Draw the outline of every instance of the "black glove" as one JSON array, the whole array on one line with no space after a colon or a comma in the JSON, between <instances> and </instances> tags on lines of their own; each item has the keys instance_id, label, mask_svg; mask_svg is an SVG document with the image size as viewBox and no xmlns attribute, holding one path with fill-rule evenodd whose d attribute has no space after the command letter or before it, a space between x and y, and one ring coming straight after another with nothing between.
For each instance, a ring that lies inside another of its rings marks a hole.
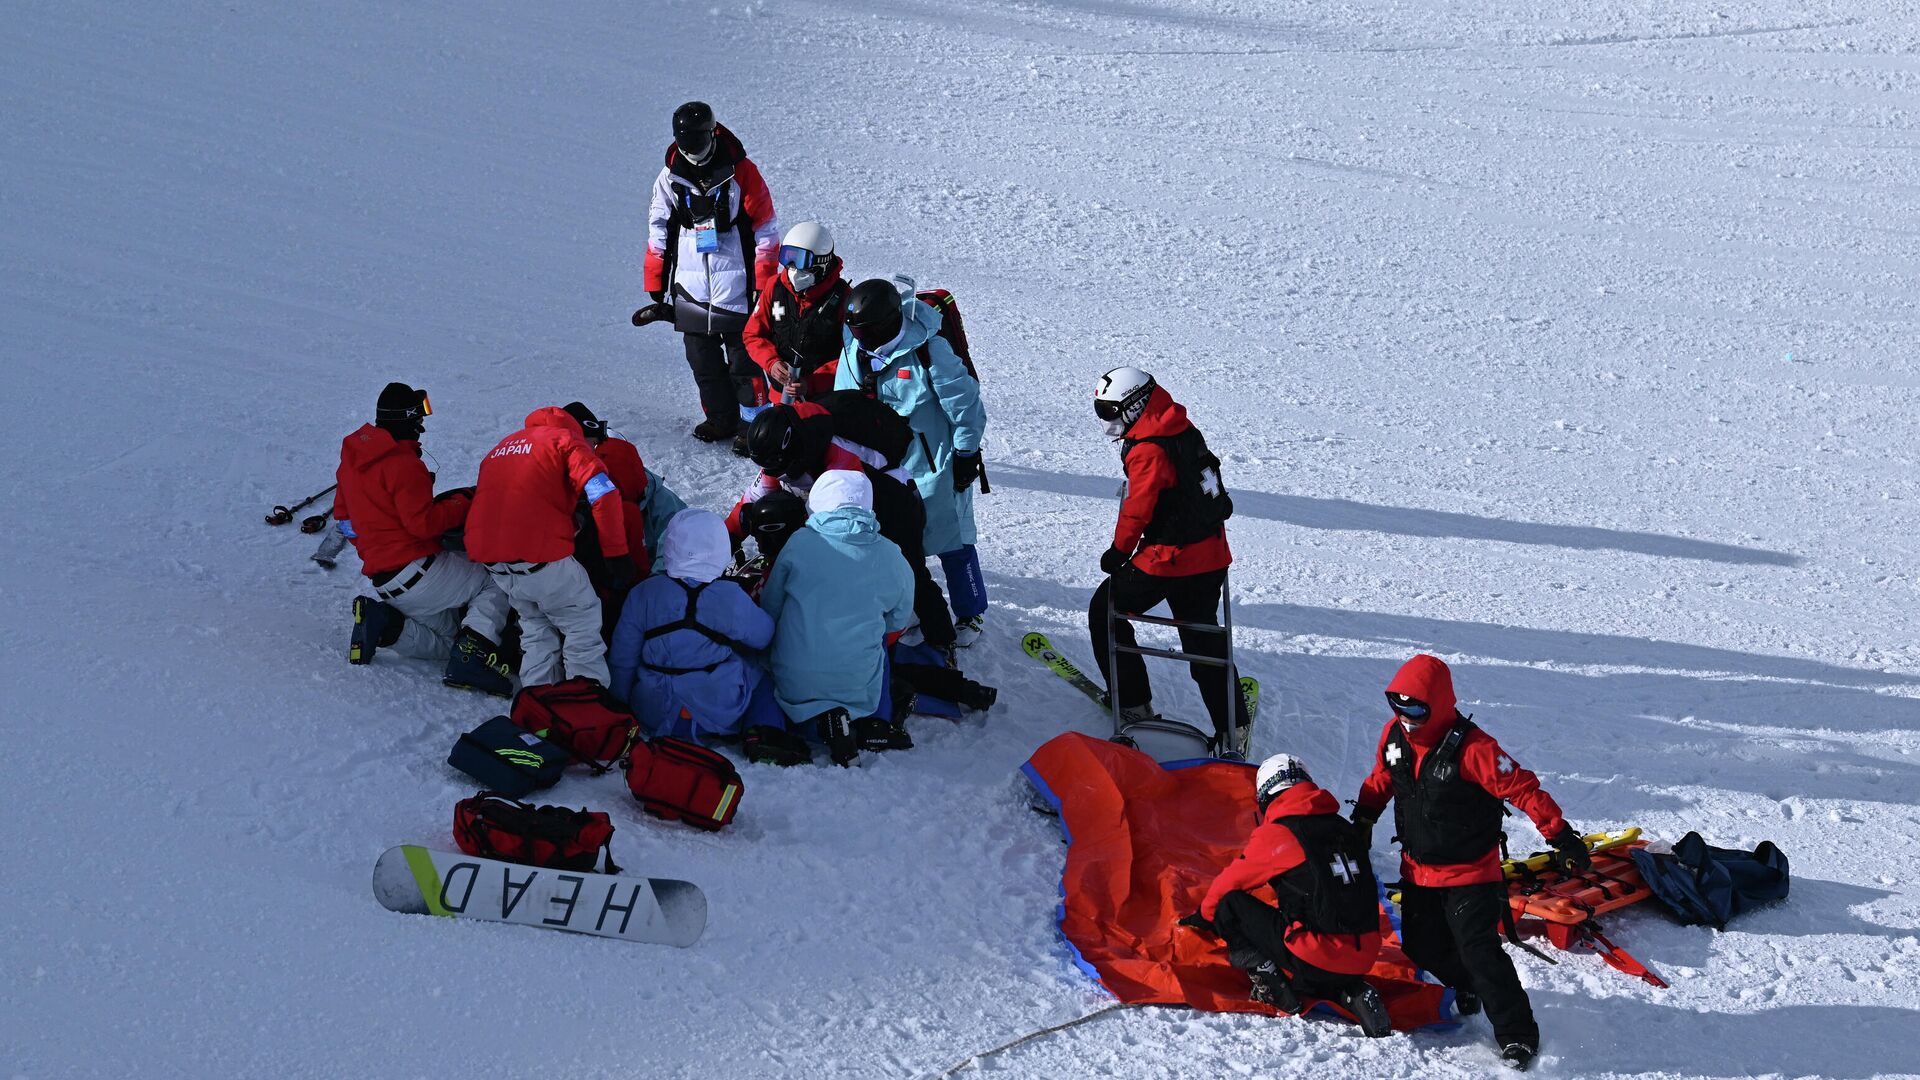
<instances>
[{"instance_id":1,"label":"black glove","mask_svg":"<svg viewBox=\"0 0 1920 1080\"><path fill-rule=\"evenodd\" d=\"M1111 575L1116 574L1128 564L1131 556L1115 547L1110 547L1100 558L1099 565L1102 572Z\"/></svg>"},{"instance_id":2,"label":"black glove","mask_svg":"<svg viewBox=\"0 0 1920 1080\"><path fill-rule=\"evenodd\" d=\"M613 591L618 592L625 591L637 581L638 571L636 563L630 555L621 555L606 558L605 563L609 584Z\"/></svg>"},{"instance_id":3,"label":"black glove","mask_svg":"<svg viewBox=\"0 0 1920 1080\"><path fill-rule=\"evenodd\" d=\"M1551 865L1562 874L1569 875L1585 871L1592 866L1592 858L1584 839L1573 827L1567 825L1549 841L1554 849L1551 858Z\"/></svg>"},{"instance_id":4,"label":"black glove","mask_svg":"<svg viewBox=\"0 0 1920 1080\"><path fill-rule=\"evenodd\" d=\"M962 491L971 487L979 476L981 471L981 459L978 451L970 453L956 451L953 457L953 485L955 491Z\"/></svg>"},{"instance_id":5,"label":"black glove","mask_svg":"<svg viewBox=\"0 0 1920 1080\"><path fill-rule=\"evenodd\" d=\"M654 303L636 310L631 317L632 324L637 327L644 326L656 321L673 318L673 310L671 306L664 303Z\"/></svg>"},{"instance_id":6,"label":"black glove","mask_svg":"<svg viewBox=\"0 0 1920 1080\"><path fill-rule=\"evenodd\" d=\"M1356 806L1350 816L1350 820L1355 829L1360 832L1364 846L1370 850L1372 845L1372 837L1380 812Z\"/></svg>"},{"instance_id":7,"label":"black glove","mask_svg":"<svg viewBox=\"0 0 1920 1080\"><path fill-rule=\"evenodd\" d=\"M1218 932L1213 923L1201 915L1197 910L1179 919L1177 925L1191 929L1210 936L1219 937Z\"/></svg>"}]
</instances>

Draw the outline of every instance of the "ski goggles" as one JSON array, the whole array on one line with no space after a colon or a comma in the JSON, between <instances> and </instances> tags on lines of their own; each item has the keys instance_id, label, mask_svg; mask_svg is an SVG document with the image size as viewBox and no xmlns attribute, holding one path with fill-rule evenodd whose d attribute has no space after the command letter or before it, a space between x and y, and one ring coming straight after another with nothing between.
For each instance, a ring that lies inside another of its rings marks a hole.
<instances>
[{"instance_id":1,"label":"ski goggles","mask_svg":"<svg viewBox=\"0 0 1920 1080\"><path fill-rule=\"evenodd\" d=\"M800 270L810 270L825 266L831 255L823 255L806 248L792 245L782 245L779 252L779 266Z\"/></svg>"},{"instance_id":2,"label":"ski goggles","mask_svg":"<svg viewBox=\"0 0 1920 1080\"><path fill-rule=\"evenodd\" d=\"M422 418L433 415L427 390L419 390L417 406L399 409L389 408L376 408L376 419L407 419Z\"/></svg>"},{"instance_id":3,"label":"ski goggles","mask_svg":"<svg viewBox=\"0 0 1920 1080\"><path fill-rule=\"evenodd\" d=\"M1391 710L1400 717L1412 720L1422 720L1430 716L1430 709L1427 703L1406 695L1389 692L1386 696Z\"/></svg>"},{"instance_id":4,"label":"ski goggles","mask_svg":"<svg viewBox=\"0 0 1920 1080\"><path fill-rule=\"evenodd\" d=\"M1094 402L1094 410L1098 419L1105 421L1112 421L1120 418L1126 402L1112 399L1096 398Z\"/></svg>"}]
</instances>

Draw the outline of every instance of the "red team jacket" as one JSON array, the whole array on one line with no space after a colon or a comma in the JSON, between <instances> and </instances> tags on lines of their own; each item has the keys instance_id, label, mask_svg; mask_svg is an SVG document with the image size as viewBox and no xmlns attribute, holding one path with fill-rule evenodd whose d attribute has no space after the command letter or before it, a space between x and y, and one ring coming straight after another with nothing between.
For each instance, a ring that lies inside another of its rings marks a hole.
<instances>
[{"instance_id":1,"label":"red team jacket","mask_svg":"<svg viewBox=\"0 0 1920 1080\"><path fill-rule=\"evenodd\" d=\"M1552 837L1567 826L1559 806L1541 787L1537 775L1519 765L1491 736L1477 728L1463 739L1457 752L1461 775L1494 796L1520 809L1532 820L1543 837ZM1428 703L1433 718L1457 716L1456 699L1449 668L1439 659L1421 653L1402 666L1386 689L1390 693L1404 694ZM1437 887L1468 885L1502 881L1498 844L1472 863L1428 866L1402 854L1403 879L1415 885ZM1383 730L1374 768L1361 787L1356 805L1377 815L1393 798L1393 783L1384 757L1387 736L1400 721L1396 716ZM1406 735L1414 747L1416 774L1429 751L1440 742L1453 724L1431 718Z\"/></svg>"},{"instance_id":2,"label":"red team jacket","mask_svg":"<svg viewBox=\"0 0 1920 1080\"><path fill-rule=\"evenodd\" d=\"M1199 908L1200 915L1212 921L1223 898L1232 891L1247 891L1271 903L1275 901L1269 883L1272 879L1303 864L1305 853L1291 831L1276 820L1288 816L1339 813L1339 800L1310 781L1299 782L1283 791L1269 804L1260 824L1253 830L1241 855L1215 878ZM1309 931L1296 922L1284 934L1289 949L1304 962L1334 973L1359 975L1369 971L1380 949L1380 933L1330 935Z\"/></svg>"},{"instance_id":3,"label":"red team jacket","mask_svg":"<svg viewBox=\"0 0 1920 1080\"><path fill-rule=\"evenodd\" d=\"M559 407L543 407L528 415L525 428L503 439L481 462L474 499L466 520L465 541L469 558L476 562L551 562L568 558L574 553L574 508L582 494L590 501L604 554L611 558L629 553L623 504L604 463L585 440L580 423Z\"/></svg>"},{"instance_id":4,"label":"red team jacket","mask_svg":"<svg viewBox=\"0 0 1920 1080\"><path fill-rule=\"evenodd\" d=\"M336 478L337 487L332 515L347 525L367 577L399 569L410 562L442 550L441 534L461 526L469 512L469 501L465 495L453 495L437 503L433 499L433 478L423 463L417 440L397 440L385 429L367 423L343 440Z\"/></svg>"},{"instance_id":5,"label":"red team jacket","mask_svg":"<svg viewBox=\"0 0 1920 1080\"><path fill-rule=\"evenodd\" d=\"M1116 525L1113 546L1123 552L1133 551L1143 538L1162 492L1174 486L1179 476L1168 453L1158 444L1143 442L1131 447L1126 453L1126 493ZM1197 543L1182 545L1148 544L1133 555L1132 567L1145 573L1162 576L1188 576L1223 569L1233 562L1224 527L1212 537ZM1163 387L1155 387L1141 416L1125 434L1128 441L1177 435L1191 427L1184 407L1175 402Z\"/></svg>"}]
</instances>

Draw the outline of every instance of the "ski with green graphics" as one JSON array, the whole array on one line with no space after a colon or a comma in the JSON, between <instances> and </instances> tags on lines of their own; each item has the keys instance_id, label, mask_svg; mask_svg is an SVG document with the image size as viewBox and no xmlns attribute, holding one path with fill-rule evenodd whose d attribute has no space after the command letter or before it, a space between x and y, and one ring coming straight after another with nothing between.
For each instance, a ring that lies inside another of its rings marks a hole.
<instances>
[{"instance_id":1,"label":"ski with green graphics","mask_svg":"<svg viewBox=\"0 0 1920 1080\"><path fill-rule=\"evenodd\" d=\"M390 911L501 922L563 930L631 941L689 947L701 937L707 921L707 900L699 888L690 882L537 867L407 845L390 848L378 859L372 879L375 898Z\"/></svg>"},{"instance_id":2,"label":"ski with green graphics","mask_svg":"<svg viewBox=\"0 0 1920 1080\"><path fill-rule=\"evenodd\" d=\"M1105 690L1092 680L1069 659L1055 648L1045 634L1030 632L1022 637L1022 646L1027 655L1040 662L1057 676L1084 694L1102 709L1109 709L1109 703ZM1252 728L1257 716L1260 698L1260 683L1251 676L1241 676L1237 681L1249 723L1238 733L1237 745L1233 749L1244 760L1249 752Z\"/></svg>"}]
</instances>

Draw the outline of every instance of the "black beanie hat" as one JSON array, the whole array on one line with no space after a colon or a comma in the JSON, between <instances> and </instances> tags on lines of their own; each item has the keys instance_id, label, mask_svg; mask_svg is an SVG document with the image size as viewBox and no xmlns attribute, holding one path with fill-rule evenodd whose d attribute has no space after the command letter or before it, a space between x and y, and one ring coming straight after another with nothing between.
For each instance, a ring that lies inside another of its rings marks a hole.
<instances>
[{"instance_id":1,"label":"black beanie hat","mask_svg":"<svg viewBox=\"0 0 1920 1080\"><path fill-rule=\"evenodd\" d=\"M586 437L590 439L604 439L608 435L607 424L601 420L582 402L575 401L564 406L563 410L575 418L580 424Z\"/></svg>"},{"instance_id":2,"label":"black beanie hat","mask_svg":"<svg viewBox=\"0 0 1920 1080\"><path fill-rule=\"evenodd\" d=\"M391 382L381 391L376 404L376 420L404 420L417 418L420 414L421 392L401 382Z\"/></svg>"}]
</instances>

